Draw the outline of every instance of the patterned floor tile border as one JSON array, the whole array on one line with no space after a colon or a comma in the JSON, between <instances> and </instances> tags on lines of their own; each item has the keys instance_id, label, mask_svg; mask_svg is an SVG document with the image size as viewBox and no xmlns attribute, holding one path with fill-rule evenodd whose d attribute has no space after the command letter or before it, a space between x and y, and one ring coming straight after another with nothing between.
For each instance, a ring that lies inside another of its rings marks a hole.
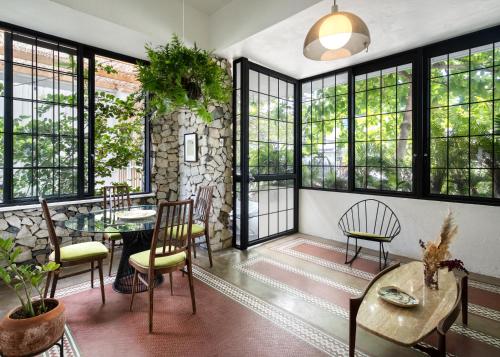
<instances>
[{"instance_id":1,"label":"patterned floor tile border","mask_svg":"<svg viewBox=\"0 0 500 357\"><path fill-rule=\"evenodd\" d=\"M293 315L269 303L214 275L196 266L193 266L193 273L196 278L235 301L282 328L309 344L331 356L344 356L348 354L348 344L347 344L324 332ZM368 357L365 353L356 350L356 356Z\"/></svg>"},{"instance_id":2,"label":"patterned floor tile border","mask_svg":"<svg viewBox=\"0 0 500 357\"><path fill-rule=\"evenodd\" d=\"M291 248L304 243L313 245L322 244L304 239L298 239L289 242L283 245L279 245L275 247L271 248L272 249L285 254L320 265L341 272L354 276L367 280L371 280L375 275L352 267L348 265L344 264L337 263L320 258L297 251Z\"/></svg>"},{"instance_id":3,"label":"patterned floor tile border","mask_svg":"<svg viewBox=\"0 0 500 357\"><path fill-rule=\"evenodd\" d=\"M340 253L345 255L346 249L329 244L318 242L303 238L297 238L299 239L292 240L285 244L275 246L271 249L295 256L305 260L310 260L306 257L313 257L304 253L298 252L292 249L295 247L302 244L308 244ZM500 286L469 279L469 286L482 290L498 294L500 294ZM333 267L333 265L341 265L348 268L343 272L366 279L369 276L367 280L371 280L375 275L375 274L364 272L366 274L360 274L356 269L350 268L344 264L340 264L331 262ZM359 257L376 262L380 261L378 257L370 254L360 253ZM388 258L388 265L393 261ZM318 259L322 258L315 258Z\"/></svg>"},{"instance_id":4,"label":"patterned floor tile border","mask_svg":"<svg viewBox=\"0 0 500 357\"><path fill-rule=\"evenodd\" d=\"M266 261L281 267L285 267L286 270L293 272L298 271L295 268L281 263L275 264L276 262L263 257L255 257L244 263L234 265L235 269L271 287L279 289L305 301L311 303L328 311L342 318L349 319L349 312L341 307L323 299L306 293L258 272L248 269L249 265L257 263L259 261ZM451 328L452 331L470 338L490 345L500 349L500 339L462 325L453 325ZM300 275L312 277L314 281L323 282L329 279L310 273L304 273ZM331 280L327 285L335 287L337 283ZM346 291L347 288L353 288L343 284L342 290Z\"/></svg>"}]
</instances>

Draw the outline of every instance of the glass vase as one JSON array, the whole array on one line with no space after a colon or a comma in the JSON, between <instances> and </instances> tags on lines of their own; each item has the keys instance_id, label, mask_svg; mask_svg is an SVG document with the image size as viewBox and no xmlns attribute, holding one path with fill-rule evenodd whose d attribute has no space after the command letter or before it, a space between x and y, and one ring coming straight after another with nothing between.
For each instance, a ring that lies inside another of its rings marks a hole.
<instances>
[{"instance_id":1,"label":"glass vase","mask_svg":"<svg viewBox=\"0 0 500 357\"><path fill-rule=\"evenodd\" d=\"M424 278L425 286L429 288L434 290L438 290L439 289L438 274L439 269L438 268L424 263Z\"/></svg>"}]
</instances>

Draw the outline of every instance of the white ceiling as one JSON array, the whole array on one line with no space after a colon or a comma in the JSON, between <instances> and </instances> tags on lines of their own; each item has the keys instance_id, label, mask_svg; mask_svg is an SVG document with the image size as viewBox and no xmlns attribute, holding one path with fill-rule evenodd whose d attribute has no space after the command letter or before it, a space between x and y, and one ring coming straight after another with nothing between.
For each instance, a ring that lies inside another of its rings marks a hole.
<instances>
[{"instance_id":1,"label":"white ceiling","mask_svg":"<svg viewBox=\"0 0 500 357\"><path fill-rule=\"evenodd\" d=\"M211 15L232 1L230 0L185 0L186 4L188 4L192 7L197 9L203 12L208 15Z\"/></svg>"},{"instance_id":2,"label":"white ceiling","mask_svg":"<svg viewBox=\"0 0 500 357\"><path fill-rule=\"evenodd\" d=\"M350 58L329 62L317 62L306 59L302 53L303 41L307 32L317 19L328 13L334 0L185 0L185 40L188 45L196 42L201 48L214 49L216 54L232 59L244 56L265 66L297 78L302 78L355 64L500 24L500 0L337 0L341 10L355 13L365 21L370 29L372 42L368 53L360 53ZM182 0L0 0L0 20L98 47L145 59L144 43L156 45L167 43L173 33L182 34Z\"/></svg>"},{"instance_id":3,"label":"white ceiling","mask_svg":"<svg viewBox=\"0 0 500 357\"><path fill-rule=\"evenodd\" d=\"M360 53L350 58L329 62L318 62L307 59L302 54L303 42L309 28L321 17L329 12L333 1L322 1L238 43L217 52L229 58L246 57L265 66L297 78L302 78L392 54L496 25L500 24L500 0L494 0L345 0L337 0L340 10L352 12L361 17L368 25L371 35L371 43L368 53Z\"/></svg>"}]
</instances>

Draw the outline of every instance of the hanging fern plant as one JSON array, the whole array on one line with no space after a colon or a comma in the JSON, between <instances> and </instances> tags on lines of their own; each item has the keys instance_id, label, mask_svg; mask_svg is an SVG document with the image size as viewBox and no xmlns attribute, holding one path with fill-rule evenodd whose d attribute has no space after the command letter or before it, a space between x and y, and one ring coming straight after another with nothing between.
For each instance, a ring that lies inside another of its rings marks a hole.
<instances>
[{"instance_id":1,"label":"hanging fern plant","mask_svg":"<svg viewBox=\"0 0 500 357\"><path fill-rule=\"evenodd\" d=\"M209 110L209 106L218 103L229 103L231 96L231 85L226 71L218 65L211 52L197 48L196 43L193 48L186 47L177 35L173 35L171 41L164 46L152 47L146 44L146 49L150 64L138 64L138 77L144 91L151 94L151 98L148 102L148 108L151 114L156 117L174 112L179 109L188 109L194 112L206 122L211 122L212 116Z\"/></svg>"}]
</instances>

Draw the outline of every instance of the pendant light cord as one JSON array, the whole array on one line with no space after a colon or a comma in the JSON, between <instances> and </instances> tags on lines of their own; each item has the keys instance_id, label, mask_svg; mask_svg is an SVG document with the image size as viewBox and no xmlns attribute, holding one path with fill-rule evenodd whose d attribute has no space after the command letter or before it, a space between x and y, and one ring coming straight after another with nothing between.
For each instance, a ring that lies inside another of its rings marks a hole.
<instances>
[{"instance_id":1,"label":"pendant light cord","mask_svg":"<svg viewBox=\"0 0 500 357\"><path fill-rule=\"evenodd\" d=\"M332 7L332 13L337 12L338 12L338 7L336 1L337 0L334 0L334 5Z\"/></svg>"}]
</instances>

